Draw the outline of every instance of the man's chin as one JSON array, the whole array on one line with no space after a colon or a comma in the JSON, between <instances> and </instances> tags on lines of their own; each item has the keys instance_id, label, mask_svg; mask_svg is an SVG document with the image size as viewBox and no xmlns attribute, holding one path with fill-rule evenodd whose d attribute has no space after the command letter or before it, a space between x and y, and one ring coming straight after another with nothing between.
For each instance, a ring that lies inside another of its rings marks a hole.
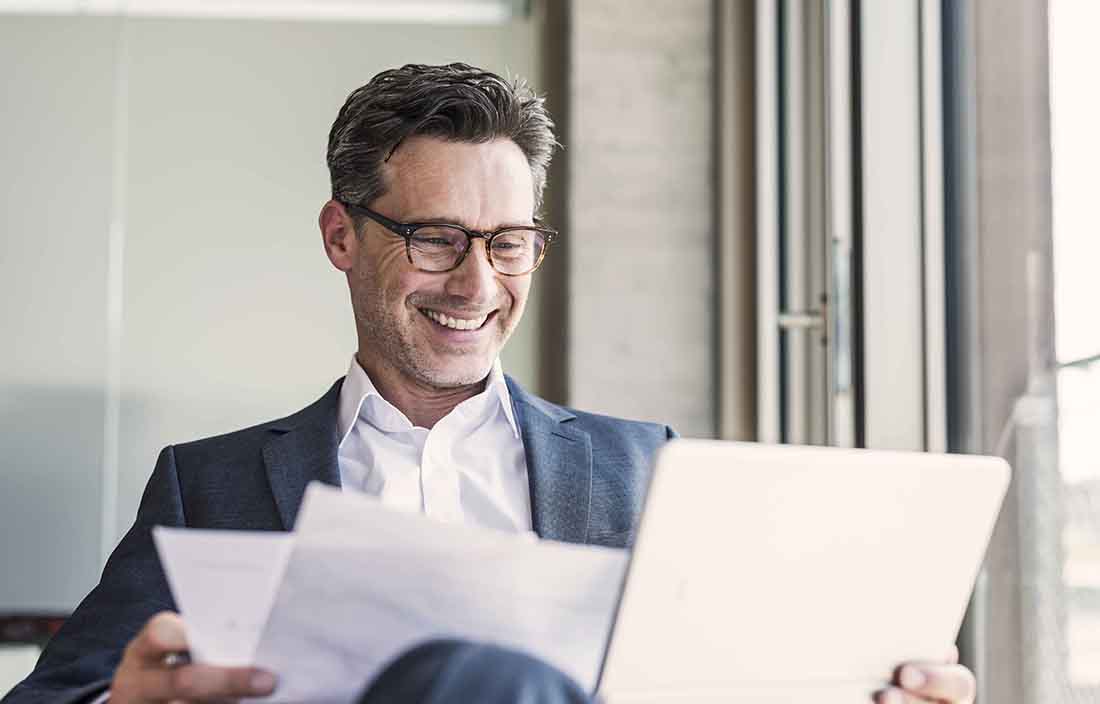
<instances>
[{"instance_id":1,"label":"man's chin","mask_svg":"<svg viewBox=\"0 0 1100 704\"><path fill-rule=\"evenodd\" d=\"M461 365L442 362L424 370L421 376L423 381L432 386L441 389L452 389L464 387L483 382L489 376L495 357L472 365L470 359L463 359Z\"/></svg>"}]
</instances>

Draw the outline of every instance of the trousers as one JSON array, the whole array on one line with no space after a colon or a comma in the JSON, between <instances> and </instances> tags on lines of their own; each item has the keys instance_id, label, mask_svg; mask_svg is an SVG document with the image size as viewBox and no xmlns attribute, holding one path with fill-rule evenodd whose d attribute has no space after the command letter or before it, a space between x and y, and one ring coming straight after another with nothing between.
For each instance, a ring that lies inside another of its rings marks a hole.
<instances>
[{"instance_id":1,"label":"trousers","mask_svg":"<svg viewBox=\"0 0 1100 704\"><path fill-rule=\"evenodd\" d=\"M358 704L592 704L593 700L568 676L549 664L528 655L500 647L457 640L435 640L413 647L394 661L367 687Z\"/></svg>"}]
</instances>

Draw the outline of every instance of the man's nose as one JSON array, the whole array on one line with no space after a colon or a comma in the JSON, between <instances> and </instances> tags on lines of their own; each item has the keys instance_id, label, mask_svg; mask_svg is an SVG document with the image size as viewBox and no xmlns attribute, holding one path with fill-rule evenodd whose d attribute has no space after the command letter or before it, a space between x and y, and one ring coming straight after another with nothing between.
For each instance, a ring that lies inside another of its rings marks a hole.
<instances>
[{"instance_id":1,"label":"man's nose","mask_svg":"<svg viewBox=\"0 0 1100 704\"><path fill-rule=\"evenodd\" d=\"M497 286L497 274L490 264L484 239L478 238L471 242L470 248L460 266L450 272L445 287L446 293L481 303L494 300Z\"/></svg>"}]
</instances>

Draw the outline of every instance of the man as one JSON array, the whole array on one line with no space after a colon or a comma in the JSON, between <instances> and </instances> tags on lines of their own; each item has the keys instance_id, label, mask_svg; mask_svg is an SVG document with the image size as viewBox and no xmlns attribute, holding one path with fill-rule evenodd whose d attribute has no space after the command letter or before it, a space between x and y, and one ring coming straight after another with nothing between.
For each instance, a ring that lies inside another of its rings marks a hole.
<instances>
[{"instance_id":1,"label":"man","mask_svg":"<svg viewBox=\"0 0 1100 704\"><path fill-rule=\"evenodd\" d=\"M523 315L533 275L556 234L536 221L555 138L544 104L525 87L464 64L406 67L381 73L349 97L332 127L327 150L333 197L321 210L319 221L325 252L348 280L359 343L347 375L314 404L289 417L219 437L166 448L160 455L133 525L108 562L101 581L48 646L35 671L4 700L13 704L43 701L173 702L221 700L266 695L277 687L276 673L186 663L187 639L150 540L152 525L261 530L290 530L307 483L315 479L373 495L388 505L419 511L444 522L477 524L508 531L534 531L544 538L614 546L630 545L652 455L672 434L667 427L596 416L555 406L524 391L500 370L498 354ZM363 702L584 702L588 696L560 672L520 654L468 643L429 643L402 656L366 688ZM957 664L910 664L899 670L899 687L878 694L879 701L972 701L973 677Z\"/></svg>"}]
</instances>

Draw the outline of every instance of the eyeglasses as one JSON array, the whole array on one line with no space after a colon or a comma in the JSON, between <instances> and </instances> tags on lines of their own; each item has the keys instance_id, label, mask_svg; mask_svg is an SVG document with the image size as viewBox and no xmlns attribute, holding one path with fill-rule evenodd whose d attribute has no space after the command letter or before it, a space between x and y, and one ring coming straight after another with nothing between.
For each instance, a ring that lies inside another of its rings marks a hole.
<instances>
[{"instance_id":1,"label":"eyeglasses","mask_svg":"<svg viewBox=\"0 0 1100 704\"><path fill-rule=\"evenodd\" d=\"M557 234L556 230L539 226L509 226L490 232L479 232L451 223L403 223L392 220L362 205L342 203L348 211L361 214L376 222L392 233L405 239L407 256L410 263L421 271L439 273L450 271L459 267L471 249L473 238L484 238L488 260L494 271L507 276L519 276L532 272L540 265L553 238Z\"/></svg>"}]
</instances>

